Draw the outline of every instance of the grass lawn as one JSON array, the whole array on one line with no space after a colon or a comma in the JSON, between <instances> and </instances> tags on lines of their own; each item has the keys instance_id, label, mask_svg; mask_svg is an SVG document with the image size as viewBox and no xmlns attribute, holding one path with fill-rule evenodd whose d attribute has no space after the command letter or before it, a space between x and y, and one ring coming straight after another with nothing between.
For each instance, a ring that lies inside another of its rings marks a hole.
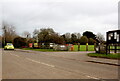
<instances>
[{"instance_id":1,"label":"grass lawn","mask_svg":"<svg viewBox=\"0 0 120 81\"><path fill-rule=\"evenodd\" d=\"M80 45L80 51L86 51L86 45ZM88 51L94 51L94 45L88 45ZM74 45L74 51L78 51L78 45Z\"/></svg>"},{"instance_id":2,"label":"grass lawn","mask_svg":"<svg viewBox=\"0 0 120 81\"><path fill-rule=\"evenodd\" d=\"M115 48L115 46L110 46L110 49L115 49ZM120 46L117 46L116 48L119 49L120 49Z\"/></svg>"},{"instance_id":3,"label":"grass lawn","mask_svg":"<svg viewBox=\"0 0 120 81\"><path fill-rule=\"evenodd\" d=\"M90 53L86 55L93 57L95 57L105 58L114 59L120 59L120 53L115 53L117 54L111 53L113 54L106 54L108 55L104 54L92 53Z\"/></svg>"}]
</instances>

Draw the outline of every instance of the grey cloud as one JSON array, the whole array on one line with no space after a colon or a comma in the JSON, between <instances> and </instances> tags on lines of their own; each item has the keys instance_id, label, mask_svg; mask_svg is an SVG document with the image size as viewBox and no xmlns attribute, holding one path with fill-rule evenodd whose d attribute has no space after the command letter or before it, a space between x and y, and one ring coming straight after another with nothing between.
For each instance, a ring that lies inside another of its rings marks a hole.
<instances>
[{"instance_id":1,"label":"grey cloud","mask_svg":"<svg viewBox=\"0 0 120 81\"><path fill-rule=\"evenodd\" d=\"M117 15L116 17L117 11L117 0L98 0L98 2L95 0L88 1L86 0L82 0L68 1L70 0L61 1L59 0L58 2L54 0L47 1L42 0L38 0L34 1L35 0L29 0L31 2L28 2L28 0L23 1L24 0L20 1L20 0L18 2L14 0L11 0L7 2L7 0L5 0L5 1L3 4L3 19L7 22L11 23L15 25L18 32L21 33L27 30L31 32L36 28L47 27L51 27L55 29L55 31L60 32L58 33L73 32L82 32L86 30L90 30L96 32L94 33L100 32L104 33L105 32L109 29L115 29L118 27L112 26L111 27L112 24L117 25L117 19L116 21ZM109 25L110 25L110 27L104 28ZM79 1L81 2L76 2Z\"/></svg>"}]
</instances>

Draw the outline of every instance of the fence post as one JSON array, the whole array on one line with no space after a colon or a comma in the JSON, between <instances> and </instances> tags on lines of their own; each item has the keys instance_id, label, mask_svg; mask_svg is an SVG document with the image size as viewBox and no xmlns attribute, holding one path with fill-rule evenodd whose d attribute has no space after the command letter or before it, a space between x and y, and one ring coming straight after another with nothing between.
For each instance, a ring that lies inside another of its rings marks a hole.
<instances>
[{"instance_id":1,"label":"fence post","mask_svg":"<svg viewBox=\"0 0 120 81\"><path fill-rule=\"evenodd\" d=\"M110 53L110 44L109 46L109 55Z\"/></svg>"},{"instance_id":2,"label":"fence post","mask_svg":"<svg viewBox=\"0 0 120 81\"><path fill-rule=\"evenodd\" d=\"M86 51L88 51L88 43L86 43Z\"/></svg>"},{"instance_id":3,"label":"fence post","mask_svg":"<svg viewBox=\"0 0 120 81\"><path fill-rule=\"evenodd\" d=\"M117 53L117 50L116 52L117 48L116 43L115 45L115 49L114 53Z\"/></svg>"},{"instance_id":4,"label":"fence post","mask_svg":"<svg viewBox=\"0 0 120 81\"><path fill-rule=\"evenodd\" d=\"M78 51L80 51L80 43L78 43Z\"/></svg>"},{"instance_id":5,"label":"fence post","mask_svg":"<svg viewBox=\"0 0 120 81\"><path fill-rule=\"evenodd\" d=\"M96 43L94 43L94 49L96 52Z\"/></svg>"}]
</instances>

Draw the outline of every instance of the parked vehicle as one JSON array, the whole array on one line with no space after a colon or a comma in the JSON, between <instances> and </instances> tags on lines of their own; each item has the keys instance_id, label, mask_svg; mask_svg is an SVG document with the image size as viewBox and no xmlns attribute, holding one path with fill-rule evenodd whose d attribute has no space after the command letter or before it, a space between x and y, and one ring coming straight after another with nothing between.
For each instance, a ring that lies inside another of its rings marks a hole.
<instances>
[{"instance_id":1,"label":"parked vehicle","mask_svg":"<svg viewBox=\"0 0 120 81\"><path fill-rule=\"evenodd\" d=\"M50 43L49 46L52 50L54 48L52 47L56 44L54 43Z\"/></svg>"},{"instance_id":2,"label":"parked vehicle","mask_svg":"<svg viewBox=\"0 0 120 81\"><path fill-rule=\"evenodd\" d=\"M67 51L68 49L66 45L54 45L53 50L58 51Z\"/></svg>"},{"instance_id":3,"label":"parked vehicle","mask_svg":"<svg viewBox=\"0 0 120 81\"><path fill-rule=\"evenodd\" d=\"M12 43L7 43L5 47L4 45L4 50L14 50L14 47Z\"/></svg>"}]
</instances>

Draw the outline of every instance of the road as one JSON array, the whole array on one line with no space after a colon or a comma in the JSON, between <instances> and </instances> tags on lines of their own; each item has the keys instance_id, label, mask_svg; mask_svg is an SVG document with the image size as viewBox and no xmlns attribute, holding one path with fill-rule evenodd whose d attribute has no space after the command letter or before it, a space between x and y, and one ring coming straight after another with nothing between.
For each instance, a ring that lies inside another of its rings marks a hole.
<instances>
[{"instance_id":1,"label":"road","mask_svg":"<svg viewBox=\"0 0 120 81\"><path fill-rule=\"evenodd\" d=\"M118 67L113 65L101 64L97 63L87 62L92 58L87 56L86 57L86 52L45 52L31 51L29 52L25 51L21 51L17 50L13 51L8 50L2 52L2 78L5 79L117 79L118 77ZM80 60L75 60L78 59ZM73 58L75 59L72 59Z\"/></svg>"}]
</instances>

